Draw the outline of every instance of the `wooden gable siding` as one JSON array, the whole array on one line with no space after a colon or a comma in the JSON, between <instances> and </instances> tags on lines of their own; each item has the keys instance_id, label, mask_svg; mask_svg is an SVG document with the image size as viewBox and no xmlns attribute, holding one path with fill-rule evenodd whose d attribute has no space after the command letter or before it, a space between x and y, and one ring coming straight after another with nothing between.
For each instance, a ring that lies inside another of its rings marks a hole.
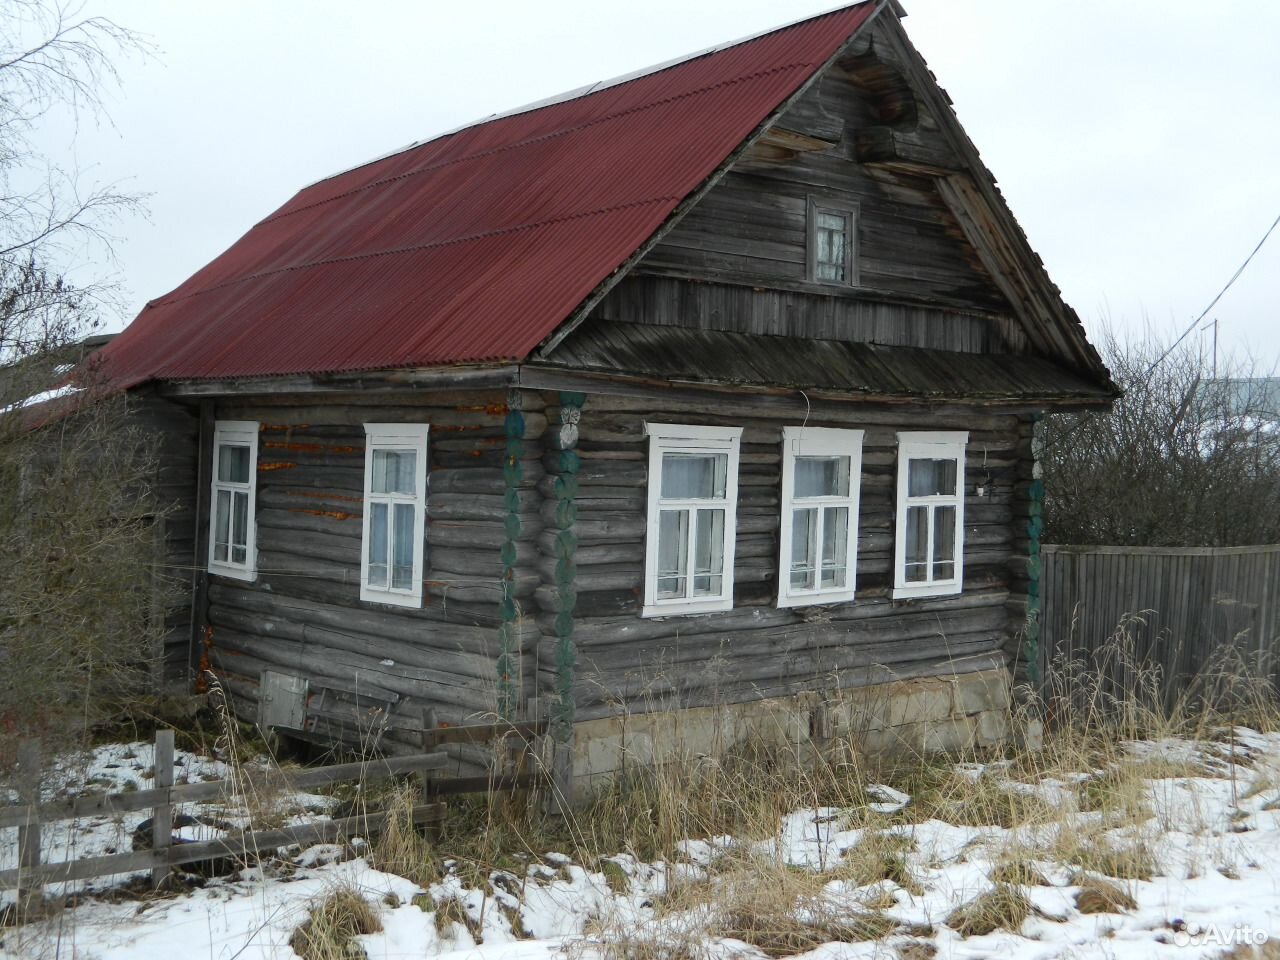
<instances>
[{"instance_id":1,"label":"wooden gable siding","mask_svg":"<svg viewBox=\"0 0 1280 960\"><path fill-rule=\"evenodd\" d=\"M256 720L260 674L267 669L389 690L401 696L392 739L412 747L424 707L435 708L438 720L451 723L492 714L496 706L499 610L506 487L504 472L506 394L490 391L459 394L425 394L376 402L369 395L316 400L303 405L290 398L221 401L217 408L218 419L258 420L261 425L256 493L258 576L253 583L211 575L207 618L213 630L212 660L244 717ZM424 601L421 610L360 601L360 583L366 422L430 423ZM520 525L513 588L519 604L528 603L538 584L536 538L540 530L541 438L545 425L540 396L531 393L525 407L522 475L516 495ZM526 695L532 695L537 626L532 616L517 621Z\"/></svg>"},{"instance_id":2,"label":"wooden gable siding","mask_svg":"<svg viewBox=\"0 0 1280 960\"><path fill-rule=\"evenodd\" d=\"M937 189L934 177L856 163L858 136L884 130L884 92L865 82L868 67L861 68L862 87L851 80L852 59L833 66L723 178L703 199L678 222L597 307L595 314L604 318L682 324L739 332L846 339L977 352L1022 352L1027 345L1011 309ZM843 288L807 280L807 207L810 196L858 207L858 287ZM943 158L949 148L936 122L912 102L909 117L899 116L892 132L909 138L922 154Z\"/></svg>"},{"instance_id":3,"label":"wooden gable siding","mask_svg":"<svg viewBox=\"0 0 1280 960\"><path fill-rule=\"evenodd\" d=\"M579 422L576 518L575 694L578 720L678 706L699 706L861 685L898 678L961 673L1004 666L1010 640L1020 623L1010 592L1024 587L1013 578L1026 564L1016 532L1015 502L1026 424L1017 417L951 408L946 411L830 403L814 405L808 425L865 429L861 486L856 600L852 603L778 609L781 436L783 426L801 424L804 410L741 397L696 402L589 395ZM646 518L647 446L642 425L646 421L743 426L736 545L734 609L723 613L642 620ZM889 598L893 552L897 430L968 429L964 591L958 596L893 602ZM555 682L550 614L544 612L540 688L548 692Z\"/></svg>"}]
</instances>

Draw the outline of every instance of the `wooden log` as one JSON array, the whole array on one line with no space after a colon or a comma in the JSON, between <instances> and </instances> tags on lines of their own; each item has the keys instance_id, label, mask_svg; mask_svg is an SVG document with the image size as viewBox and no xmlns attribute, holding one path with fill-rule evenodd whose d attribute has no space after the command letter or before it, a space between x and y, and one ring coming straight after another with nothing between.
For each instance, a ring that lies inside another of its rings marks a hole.
<instances>
[{"instance_id":1,"label":"wooden log","mask_svg":"<svg viewBox=\"0 0 1280 960\"><path fill-rule=\"evenodd\" d=\"M449 520L450 521L429 522L427 530L427 539L430 546L440 545L479 549L499 550L508 538L504 526L499 522ZM534 541L544 526L542 518L534 516L521 517L521 530L515 540L520 541Z\"/></svg>"},{"instance_id":2,"label":"wooden log","mask_svg":"<svg viewBox=\"0 0 1280 960\"><path fill-rule=\"evenodd\" d=\"M597 645L642 643L672 635L677 630L682 637L693 638L710 634L744 634L761 630L784 629L806 622L807 611L814 609L801 607L782 609L767 607L664 619L641 619L628 616L582 618L575 629L575 640L583 649ZM910 601L910 611L923 616L944 615L964 610L1003 607L1009 596L1007 589L973 589L951 597L923 598ZM823 606L821 612L824 619L837 623L898 616L904 611L902 603L883 598L878 600L863 599L853 603Z\"/></svg>"},{"instance_id":3,"label":"wooden log","mask_svg":"<svg viewBox=\"0 0 1280 960\"><path fill-rule=\"evenodd\" d=\"M491 630L473 627L425 624L421 636L414 643L394 638L384 633L358 632L350 628L332 629L310 623L297 623L244 612L214 604L211 608L210 618L216 629L224 627L240 633L259 637L264 644L276 639L301 643L306 642L361 654L415 667L427 667L477 679L491 679L493 675L493 647L495 642Z\"/></svg>"},{"instance_id":4,"label":"wooden log","mask_svg":"<svg viewBox=\"0 0 1280 960\"><path fill-rule=\"evenodd\" d=\"M369 685L428 702L439 701L470 709L482 709L492 698L492 681L465 677L443 671L400 664L385 665L380 658L355 653L311 642L294 642L276 638L265 644L262 637L225 628L218 631L215 649L220 659L230 655L236 662L232 668L236 673L259 675L263 669L285 668L290 672L306 675L318 681L327 678L359 686Z\"/></svg>"},{"instance_id":5,"label":"wooden log","mask_svg":"<svg viewBox=\"0 0 1280 960\"><path fill-rule=\"evenodd\" d=\"M482 494L473 492L447 493L432 491L428 503L428 511L433 518L453 520L462 519L473 519L500 522L511 512L503 496ZM517 506L515 512L532 514L537 512L542 502L542 496L537 489L524 489L516 491Z\"/></svg>"}]
</instances>

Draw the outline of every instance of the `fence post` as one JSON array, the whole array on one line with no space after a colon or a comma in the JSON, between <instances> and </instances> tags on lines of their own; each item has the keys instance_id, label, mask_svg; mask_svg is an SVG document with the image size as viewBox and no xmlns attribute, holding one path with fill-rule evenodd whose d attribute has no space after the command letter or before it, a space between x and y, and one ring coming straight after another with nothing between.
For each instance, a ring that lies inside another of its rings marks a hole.
<instances>
[{"instance_id":1,"label":"fence post","mask_svg":"<svg viewBox=\"0 0 1280 960\"><path fill-rule=\"evenodd\" d=\"M173 816L169 790L174 784L174 732L170 728L156 731L153 759L153 781L155 788L164 790L163 799L153 808L152 833L152 846L157 864L152 868L151 877L153 887L158 888L169 875L167 852L172 840Z\"/></svg>"},{"instance_id":2,"label":"fence post","mask_svg":"<svg viewBox=\"0 0 1280 960\"><path fill-rule=\"evenodd\" d=\"M41 862L41 832L38 809L40 793L41 755L39 741L35 739L25 739L19 745L17 754L19 799L27 808L25 823L18 828L18 841L19 867L26 872L21 882L19 901L25 911L30 898L39 896L42 886L35 873Z\"/></svg>"}]
</instances>

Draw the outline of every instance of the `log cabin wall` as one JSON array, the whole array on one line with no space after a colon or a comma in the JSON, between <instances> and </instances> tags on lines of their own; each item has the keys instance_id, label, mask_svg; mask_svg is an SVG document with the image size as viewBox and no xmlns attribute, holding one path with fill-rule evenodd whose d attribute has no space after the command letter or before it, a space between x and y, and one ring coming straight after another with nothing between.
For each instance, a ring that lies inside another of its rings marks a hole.
<instances>
[{"instance_id":1,"label":"log cabin wall","mask_svg":"<svg viewBox=\"0 0 1280 960\"><path fill-rule=\"evenodd\" d=\"M151 587L153 618L163 623L154 676L159 688L187 690L191 679L190 657L193 562L196 527L196 504L192 493L197 483L198 423L191 409L149 394L139 394L132 399L129 415L130 424L147 432L157 443L156 470L151 491L158 509L155 531L159 564Z\"/></svg>"},{"instance_id":2,"label":"log cabin wall","mask_svg":"<svg viewBox=\"0 0 1280 960\"><path fill-rule=\"evenodd\" d=\"M592 394L587 399L579 423L576 516L576 716L579 721L681 707L696 707L792 695L807 690L829 691L906 678L944 676L1004 668L1014 618L1008 606L1016 540L1013 501L1024 431L1017 417L991 412L827 403L812 412L807 425L865 429L858 536L857 596L853 603L778 609L781 428L805 422L795 407L740 397L693 403ZM642 620L648 443L642 430L645 421L743 426L737 516L734 609L721 613ZM969 430L966 460L965 584L959 596L890 601L895 510L896 434L899 430ZM544 612L542 665L553 663L549 626ZM548 691L555 677L544 668L541 687Z\"/></svg>"},{"instance_id":3,"label":"log cabin wall","mask_svg":"<svg viewBox=\"0 0 1280 960\"><path fill-rule=\"evenodd\" d=\"M512 481L505 472L509 396L500 391L408 396L377 400L365 395L324 398L266 398L218 401L216 418L260 422L256 501L258 575L253 583L211 574L207 618L212 630L211 659L242 717L257 720L260 676L267 669L393 692L400 698L390 732L391 743L413 747L425 707L436 710L436 720L456 724L468 718L491 720L497 705L504 544L509 536L507 490L511 482L518 521L510 585L519 612L511 628L526 683L517 679L516 693L522 703L536 674L537 624L525 611L538 584L536 539L541 527L542 436L546 421L538 393L522 396L520 477ZM429 423L425 587L421 609L362 602L360 584L366 422Z\"/></svg>"},{"instance_id":4,"label":"log cabin wall","mask_svg":"<svg viewBox=\"0 0 1280 960\"><path fill-rule=\"evenodd\" d=\"M597 317L628 322L685 325L732 332L825 338L984 353L1024 352L1028 344L1010 305L990 275L928 173L898 165L858 162L860 141L881 133L909 144L913 154L958 167L937 123L906 89L890 45L878 34L865 53L835 63L660 241L593 311ZM844 287L807 279L808 207L810 197L857 209L857 284Z\"/></svg>"}]
</instances>

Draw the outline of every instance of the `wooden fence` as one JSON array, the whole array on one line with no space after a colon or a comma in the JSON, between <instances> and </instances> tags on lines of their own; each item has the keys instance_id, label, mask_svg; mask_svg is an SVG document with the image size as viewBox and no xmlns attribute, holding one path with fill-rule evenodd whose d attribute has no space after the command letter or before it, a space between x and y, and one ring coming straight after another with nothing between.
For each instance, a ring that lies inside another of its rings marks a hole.
<instances>
[{"instance_id":1,"label":"wooden fence","mask_svg":"<svg viewBox=\"0 0 1280 960\"><path fill-rule=\"evenodd\" d=\"M1251 677L1268 677L1275 683L1280 665L1280 545L1216 548L1154 548L1044 545L1042 549L1041 595L1043 600L1039 651L1039 674L1048 693L1060 692L1067 664L1075 663L1097 672L1118 692L1131 689L1139 668L1158 667L1165 707L1172 707L1184 695L1227 666L1243 667Z\"/></svg>"},{"instance_id":2,"label":"wooden fence","mask_svg":"<svg viewBox=\"0 0 1280 960\"><path fill-rule=\"evenodd\" d=\"M538 769L529 770L523 756L534 748L534 740L546 732L546 722L441 727L423 732L423 753L288 770L243 771L238 779L174 784L174 731L162 729L156 733L153 788L115 793L92 793L49 801L41 801L40 776L43 761L35 740L20 744L17 781L20 803L0 807L0 828L18 828L18 867L0 871L0 889L19 887L29 892L51 883L146 871L157 886L174 866L226 858L249 857L284 846L312 844L379 833L390 812L372 811L345 818L320 820L272 829L231 831L211 841L175 842L173 835L173 807L184 804L228 801L247 792L296 792L306 788L351 781L366 782L412 774L421 776L423 801L412 808L412 822L425 825L445 818L444 796L526 790L550 779ZM41 824L86 817L113 816L150 810L152 816L147 849L57 862L44 862L41 853ZM450 761L442 746L461 743L491 743L504 740L512 755L504 765L510 772L490 777L447 778L440 775Z\"/></svg>"}]
</instances>

